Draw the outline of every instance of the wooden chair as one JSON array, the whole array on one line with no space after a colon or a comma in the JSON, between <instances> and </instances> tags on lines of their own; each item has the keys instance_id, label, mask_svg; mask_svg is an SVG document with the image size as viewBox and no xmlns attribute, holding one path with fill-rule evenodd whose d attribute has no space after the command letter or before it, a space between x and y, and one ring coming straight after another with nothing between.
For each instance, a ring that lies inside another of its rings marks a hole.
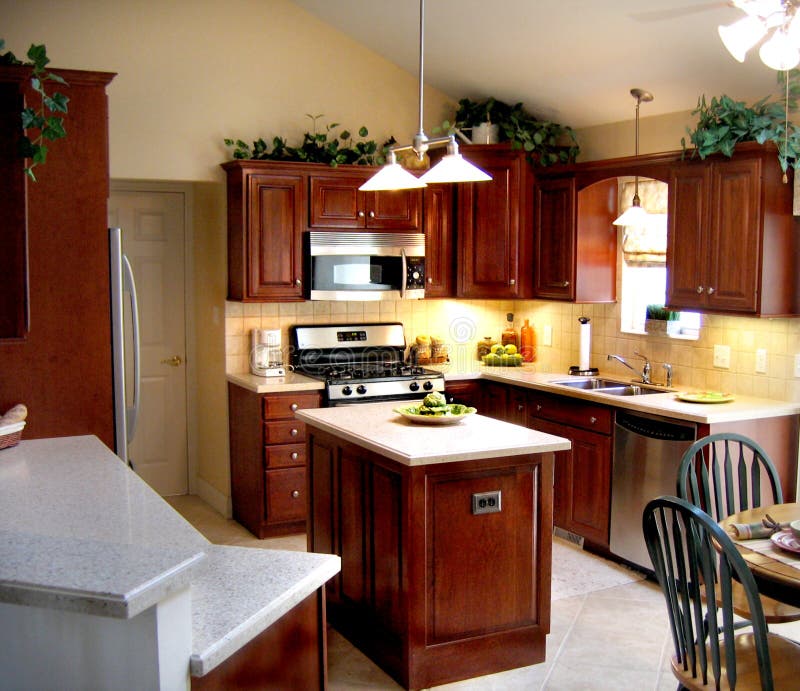
<instances>
[{"instance_id":1,"label":"wooden chair","mask_svg":"<svg viewBox=\"0 0 800 691\"><path fill-rule=\"evenodd\" d=\"M714 519L693 504L676 497L660 497L649 502L643 513L643 532L656 577L666 600L675 654L671 658L672 671L679 683L679 689L702 690L714 689L765 690L797 688L800 665L800 645L768 631L754 578L729 536L718 526ZM746 632L735 633L732 596L733 584L741 583L749 607L752 629ZM704 584L708 597L701 596L700 582Z\"/></svg>"},{"instance_id":2,"label":"wooden chair","mask_svg":"<svg viewBox=\"0 0 800 691\"><path fill-rule=\"evenodd\" d=\"M765 451L753 440L737 433L720 433L707 436L697 441L685 452L679 467L677 483L677 495L704 510L717 522L734 513L768 504L783 503L783 496L777 471ZM782 623L800 620L800 609L761 595L762 606L767 624ZM734 587L734 610L740 616L749 620L750 614L742 588Z\"/></svg>"}]
</instances>

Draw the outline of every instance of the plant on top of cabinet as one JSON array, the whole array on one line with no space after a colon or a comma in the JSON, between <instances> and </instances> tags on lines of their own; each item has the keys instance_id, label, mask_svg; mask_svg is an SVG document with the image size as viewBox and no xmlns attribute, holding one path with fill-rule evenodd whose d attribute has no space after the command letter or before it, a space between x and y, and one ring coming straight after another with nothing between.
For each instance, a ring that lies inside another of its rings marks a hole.
<instances>
[{"instance_id":1,"label":"plant on top of cabinet","mask_svg":"<svg viewBox=\"0 0 800 691\"><path fill-rule=\"evenodd\" d=\"M22 128L25 132L18 141L20 156L31 161L30 165L25 167L25 172L31 180L37 181L32 168L45 163L48 151L46 141L55 141L66 136L62 115L68 112L67 104L69 100L67 96L58 92L48 94L45 86L46 82L53 82L67 86L67 82L57 74L47 71L46 67L50 60L47 55L45 44L32 44L27 52L28 62L22 62L11 52L0 53L0 65L17 65L31 68L30 84L32 88L40 97L39 107L24 107L21 113ZM5 46L5 41L0 38L0 52Z\"/></svg>"},{"instance_id":2,"label":"plant on top of cabinet","mask_svg":"<svg viewBox=\"0 0 800 691\"><path fill-rule=\"evenodd\" d=\"M786 117L786 105L775 101L770 102L767 96L750 106L724 95L719 98L712 97L710 104L702 94L692 115L699 115L695 129L687 128L690 142L696 147L693 153L704 159L711 154L722 153L730 159L738 143L752 141L762 144L771 141L776 144L778 159L784 173L789 166L796 168L800 160L800 132ZM681 142L685 155L687 148L686 139L682 137Z\"/></svg>"},{"instance_id":3,"label":"plant on top of cabinet","mask_svg":"<svg viewBox=\"0 0 800 691\"><path fill-rule=\"evenodd\" d=\"M304 133L302 144L296 147L288 146L284 138L276 136L272 141L272 151L263 137L254 141L252 147L240 139L224 138L225 146L234 147L233 158L238 159L290 161L310 163L325 163L333 167L341 164L382 165L385 161L385 149L395 141L393 136L379 149L375 141L363 139L368 135L368 129L363 126L359 128L358 135L362 140L354 141L351 132L345 129L337 135L332 131L340 126L338 122L325 125L325 131L317 131L317 120L323 116L306 114L313 122L313 131Z\"/></svg>"},{"instance_id":4,"label":"plant on top of cabinet","mask_svg":"<svg viewBox=\"0 0 800 691\"><path fill-rule=\"evenodd\" d=\"M552 122L540 120L525 110L522 103L511 105L492 97L479 101L472 101L467 98L461 99L454 118L453 126L459 129L479 126L483 123L498 124L500 141L510 141L513 149L521 149L526 152L531 163L536 162L540 165L547 166L556 163L570 163L575 161L580 150L572 128ZM447 128L451 125L446 122L441 127Z\"/></svg>"}]
</instances>

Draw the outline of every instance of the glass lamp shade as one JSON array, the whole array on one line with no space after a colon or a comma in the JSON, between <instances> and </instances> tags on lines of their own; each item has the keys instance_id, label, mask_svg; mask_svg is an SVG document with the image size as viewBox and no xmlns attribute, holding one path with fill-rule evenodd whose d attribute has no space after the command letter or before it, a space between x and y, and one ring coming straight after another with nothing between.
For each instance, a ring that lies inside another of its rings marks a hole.
<instances>
[{"instance_id":1,"label":"glass lamp shade","mask_svg":"<svg viewBox=\"0 0 800 691\"><path fill-rule=\"evenodd\" d=\"M732 56L739 62L744 62L747 52L766 35L767 31L763 22L756 16L747 16L730 25L718 27L718 32L723 43Z\"/></svg>"},{"instance_id":2,"label":"glass lamp shade","mask_svg":"<svg viewBox=\"0 0 800 691\"><path fill-rule=\"evenodd\" d=\"M434 183L447 183L487 181L492 179L490 175L466 160L459 154L446 154L437 165L421 176L420 180L427 184Z\"/></svg>"},{"instance_id":3,"label":"glass lamp shade","mask_svg":"<svg viewBox=\"0 0 800 691\"><path fill-rule=\"evenodd\" d=\"M420 188L427 187L426 182L410 173L397 163L389 163L385 165L369 179L358 188L362 191L374 191L408 189Z\"/></svg>"},{"instance_id":4,"label":"glass lamp shade","mask_svg":"<svg viewBox=\"0 0 800 691\"><path fill-rule=\"evenodd\" d=\"M797 66L800 61L800 51L794 43L783 30L776 30L770 39L763 44L759 51L759 55L763 63L772 69L780 71L790 70Z\"/></svg>"},{"instance_id":5,"label":"glass lamp shade","mask_svg":"<svg viewBox=\"0 0 800 691\"><path fill-rule=\"evenodd\" d=\"M639 226L644 225L647 221L648 214L640 205L638 201L634 201L634 204L629 208L613 222L614 225L623 226Z\"/></svg>"}]
</instances>

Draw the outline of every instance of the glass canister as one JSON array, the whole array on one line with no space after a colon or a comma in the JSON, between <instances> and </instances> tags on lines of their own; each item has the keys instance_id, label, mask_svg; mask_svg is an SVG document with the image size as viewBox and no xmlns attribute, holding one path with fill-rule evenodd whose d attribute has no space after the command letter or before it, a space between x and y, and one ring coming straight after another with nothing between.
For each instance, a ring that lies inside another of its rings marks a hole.
<instances>
[{"instance_id":1,"label":"glass canister","mask_svg":"<svg viewBox=\"0 0 800 691\"><path fill-rule=\"evenodd\" d=\"M477 351L478 359L481 359L483 355L488 355L491 351L491 346L496 344L498 342L489 336L487 336L477 343Z\"/></svg>"}]
</instances>

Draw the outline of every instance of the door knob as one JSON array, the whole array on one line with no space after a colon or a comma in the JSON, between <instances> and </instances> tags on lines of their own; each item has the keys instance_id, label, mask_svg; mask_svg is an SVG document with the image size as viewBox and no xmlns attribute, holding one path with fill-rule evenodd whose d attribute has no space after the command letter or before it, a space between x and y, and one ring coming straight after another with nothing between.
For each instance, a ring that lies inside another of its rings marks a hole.
<instances>
[{"instance_id":1,"label":"door knob","mask_svg":"<svg viewBox=\"0 0 800 691\"><path fill-rule=\"evenodd\" d=\"M173 367L179 367L182 363L182 359L179 355L172 356L174 357L160 360L161 364L165 364L169 365Z\"/></svg>"}]
</instances>

